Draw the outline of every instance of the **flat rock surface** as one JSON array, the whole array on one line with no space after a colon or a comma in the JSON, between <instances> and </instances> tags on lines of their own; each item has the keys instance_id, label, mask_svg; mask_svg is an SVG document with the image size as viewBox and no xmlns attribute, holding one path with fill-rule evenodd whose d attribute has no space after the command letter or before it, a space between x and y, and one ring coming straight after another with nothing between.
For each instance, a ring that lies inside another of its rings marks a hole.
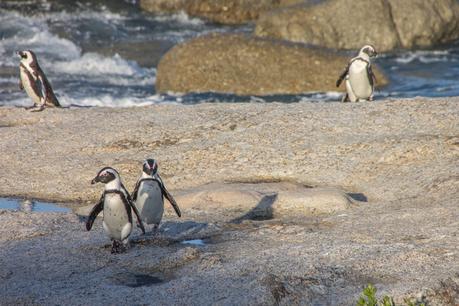
<instances>
[{"instance_id":1,"label":"flat rock surface","mask_svg":"<svg viewBox=\"0 0 459 306\"><path fill-rule=\"evenodd\" d=\"M124 109L100 108L49 109L38 114L15 108L0 108L1 158L0 195L13 195L65 202L74 209L96 202L102 190L102 185L91 186L89 182L101 167L110 165L118 169L128 189L132 189L145 157L156 157L166 186L183 202L183 218L178 219L166 202L165 220L158 234L141 236L138 229L132 234L131 248L124 254L112 255L99 218L90 233L85 231L83 218L71 213L32 213L1 211L0 268L0 295L4 304L178 304L263 305L278 304L349 305L355 302L363 286L373 282L381 293L393 295L398 303L408 296L437 305L453 305L459 303L459 217L458 200L459 98L415 99L364 103L226 104L162 105ZM250 214L261 195L277 194L275 201L286 207L310 204L307 193L333 189L351 204L338 212L296 216L289 213L259 218ZM196 202L185 201L202 191L207 195Z\"/></svg>"}]
</instances>

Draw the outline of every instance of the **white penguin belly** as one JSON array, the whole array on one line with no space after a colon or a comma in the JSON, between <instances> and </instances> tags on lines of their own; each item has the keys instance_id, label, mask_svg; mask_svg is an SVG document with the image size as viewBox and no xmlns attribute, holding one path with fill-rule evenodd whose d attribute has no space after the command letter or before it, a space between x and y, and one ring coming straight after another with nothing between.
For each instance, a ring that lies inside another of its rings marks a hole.
<instances>
[{"instance_id":1,"label":"white penguin belly","mask_svg":"<svg viewBox=\"0 0 459 306\"><path fill-rule=\"evenodd\" d=\"M355 61L349 69L349 81L353 91L357 99L368 99L372 95L373 89L369 81L367 72L366 63L361 61Z\"/></svg>"},{"instance_id":2,"label":"white penguin belly","mask_svg":"<svg viewBox=\"0 0 459 306\"><path fill-rule=\"evenodd\" d=\"M132 225L129 221L129 217L124 204L119 195L115 194L105 194L104 209L103 211L104 215L103 226L108 236L116 240L123 240L127 238L130 234L132 230Z\"/></svg>"},{"instance_id":3,"label":"white penguin belly","mask_svg":"<svg viewBox=\"0 0 459 306\"><path fill-rule=\"evenodd\" d=\"M27 94L32 100L34 104L41 104L41 96L37 95L35 91L33 89L31 84L30 83L26 73L24 70L24 68L21 68L20 71L20 76L23 87ZM36 82L33 80L31 80L31 82ZM39 85L40 84L37 84L37 88Z\"/></svg>"},{"instance_id":4,"label":"white penguin belly","mask_svg":"<svg viewBox=\"0 0 459 306\"><path fill-rule=\"evenodd\" d=\"M141 217L144 222L148 224L159 224L162 218L164 210L164 203L162 193L158 183L154 181L145 181L141 183L139 188L135 205L139 211Z\"/></svg>"}]
</instances>

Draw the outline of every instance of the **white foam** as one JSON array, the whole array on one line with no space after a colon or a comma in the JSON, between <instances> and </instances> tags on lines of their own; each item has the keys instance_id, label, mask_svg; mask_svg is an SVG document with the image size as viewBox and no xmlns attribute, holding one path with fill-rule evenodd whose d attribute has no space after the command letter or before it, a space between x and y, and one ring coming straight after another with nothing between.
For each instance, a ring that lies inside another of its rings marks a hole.
<instances>
[{"instance_id":1,"label":"white foam","mask_svg":"<svg viewBox=\"0 0 459 306\"><path fill-rule=\"evenodd\" d=\"M149 96L143 98L127 97L117 98L112 95L103 95L94 97L74 98L67 95L60 96L59 100L63 106L81 106L88 107L86 106L109 107L127 107L142 106L146 106L163 103L171 103L174 101L168 101L166 97L158 94Z\"/></svg>"},{"instance_id":2,"label":"white foam","mask_svg":"<svg viewBox=\"0 0 459 306\"><path fill-rule=\"evenodd\" d=\"M330 91L332 92L327 92L311 93L311 95L310 96L302 97L299 102L305 102L324 101L341 101L341 98L343 94L344 93L340 92Z\"/></svg>"},{"instance_id":3,"label":"white foam","mask_svg":"<svg viewBox=\"0 0 459 306\"><path fill-rule=\"evenodd\" d=\"M138 76L143 76L148 74L150 70L148 69L142 68L135 62L126 60L116 54L112 57L103 57L102 55L95 53L86 53L82 56L69 61L53 62L52 69L57 72L71 74L100 75L100 74L111 75Z\"/></svg>"},{"instance_id":4,"label":"white foam","mask_svg":"<svg viewBox=\"0 0 459 306\"><path fill-rule=\"evenodd\" d=\"M78 98L64 93L58 93L57 97L62 107L68 107L76 106L81 107L119 107L123 108L130 107L147 106L164 103L171 104L179 104L173 97L157 94L140 98L138 97L121 97L119 98L114 95L106 94L102 95ZM23 97L9 100L6 101L0 100L0 106L10 106L25 107L33 105L31 99L24 93Z\"/></svg>"},{"instance_id":5,"label":"white foam","mask_svg":"<svg viewBox=\"0 0 459 306\"><path fill-rule=\"evenodd\" d=\"M79 57L81 52L79 47L69 40L50 33L46 22L34 17L27 17L14 13L7 13L9 15L1 14L0 19L2 23L2 32L4 32L4 37L0 41L0 65L7 66L16 66L19 61L14 51L31 49L36 53L43 55L52 55L52 57L60 59L69 59Z\"/></svg>"},{"instance_id":6,"label":"white foam","mask_svg":"<svg viewBox=\"0 0 459 306\"><path fill-rule=\"evenodd\" d=\"M33 104L32 100L26 96L26 94L25 93L23 98L20 98L14 99L7 101L0 100L0 105L3 106L14 106L23 107L32 106Z\"/></svg>"},{"instance_id":7,"label":"white foam","mask_svg":"<svg viewBox=\"0 0 459 306\"><path fill-rule=\"evenodd\" d=\"M411 51L401 55L395 59L396 62L402 64L406 64L410 63L414 61L418 61L422 63L446 62L451 61L456 61L449 56L449 51L445 50L438 50L432 51L420 50L418 51Z\"/></svg>"},{"instance_id":8,"label":"white foam","mask_svg":"<svg viewBox=\"0 0 459 306\"><path fill-rule=\"evenodd\" d=\"M195 25L197 25L196 26L205 24L205 22L201 19L193 17L190 17L186 12L182 11L179 12L174 14L166 15L158 15L154 17L154 20L162 22L167 22L176 21L182 24Z\"/></svg>"}]
</instances>

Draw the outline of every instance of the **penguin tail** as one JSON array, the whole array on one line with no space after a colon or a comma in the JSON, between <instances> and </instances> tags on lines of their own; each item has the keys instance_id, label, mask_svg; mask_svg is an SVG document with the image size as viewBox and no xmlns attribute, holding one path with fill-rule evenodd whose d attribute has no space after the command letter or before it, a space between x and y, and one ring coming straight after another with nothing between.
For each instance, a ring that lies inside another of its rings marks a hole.
<instances>
[{"instance_id":1,"label":"penguin tail","mask_svg":"<svg viewBox=\"0 0 459 306\"><path fill-rule=\"evenodd\" d=\"M50 105L54 106L55 107L61 107L61 105L56 97L54 95L49 99L48 100Z\"/></svg>"}]
</instances>

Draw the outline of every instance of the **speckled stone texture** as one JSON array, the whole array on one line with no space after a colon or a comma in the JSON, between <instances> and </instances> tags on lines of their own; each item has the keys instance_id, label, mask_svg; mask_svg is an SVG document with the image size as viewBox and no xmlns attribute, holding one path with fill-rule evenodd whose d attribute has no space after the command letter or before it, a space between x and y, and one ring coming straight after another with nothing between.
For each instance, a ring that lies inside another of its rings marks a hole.
<instances>
[{"instance_id":1,"label":"speckled stone texture","mask_svg":"<svg viewBox=\"0 0 459 306\"><path fill-rule=\"evenodd\" d=\"M314 91L321 92L336 91L336 80L348 63L349 59L333 52L309 48L302 45L268 39L262 39L240 34L220 34L204 35L175 46L164 55L159 62L156 83L156 90L165 93L170 91L183 93L194 92L215 92L248 95L299 94ZM389 84L387 79L376 66L374 70L377 80L377 87Z\"/></svg>"},{"instance_id":2,"label":"speckled stone texture","mask_svg":"<svg viewBox=\"0 0 459 306\"><path fill-rule=\"evenodd\" d=\"M101 108L51 109L35 114L18 108L0 108L1 158L0 194L63 201L75 208L96 203L102 186L90 186L90 180L102 166L110 165L118 169L128 189L132 189L145 157L156 157L163 178L177 199L184 199L194 191L207 190L207 196L183 205L183 218L178 219L167 203L164 223L157 235L141 236L137 228L132 236L131 249L120 255L110 255L110 242L103 232L100 218L96 220L92 232L86 232L82 218L72 214L45 214L2 211L0 215L1 232L0 247L0 294L3 304L100 304L276 305L353 305L362 289L368 283L374 283L381 293L391 294L398 303L409 297L435 305L456 305L459 301L459 187L459 98L429 99L416 98L402 100L355 103L234 104L164 105L123 109ZM250 193L277 192L280 205L300 205L308 190L339 189L352 198L346 209L313 215L282 213L262 218L251 213ZM203 239L205 246L182 244L185 239Z\"/></svg>"}]
</instances>

